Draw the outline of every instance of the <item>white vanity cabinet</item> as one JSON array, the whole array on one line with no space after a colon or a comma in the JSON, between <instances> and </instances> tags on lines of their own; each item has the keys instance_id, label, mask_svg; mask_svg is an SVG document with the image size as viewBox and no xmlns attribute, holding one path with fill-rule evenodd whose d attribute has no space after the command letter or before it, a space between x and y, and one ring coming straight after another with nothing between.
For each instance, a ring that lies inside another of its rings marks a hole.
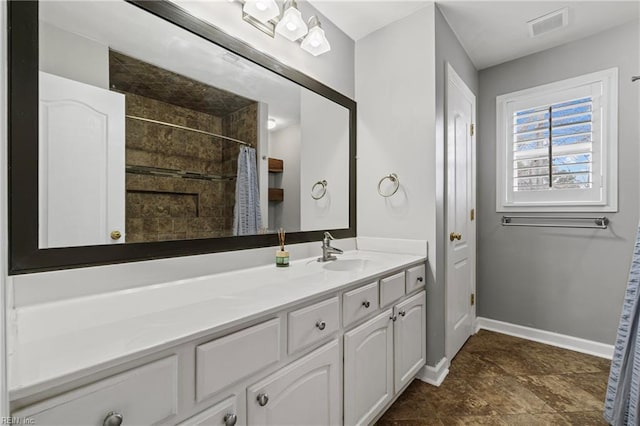
<instances>
[{"instance_id":1,"label":"white vanity cabinet","mask_svg":"<svg viewBox=\"0 0 640 426\"><path fill-rule=\"evenodd\" d=\"M108 373L97 368L74 382L61 382L58 388L40 388L39 392L25 393L12 401L12 415L29 418L42 425L90 425L97 426L156 425L205 426L289 425L364 425L373 423L412 380L426 362L426 297L424 287L424 263L415 261L341 286L251 317L242 317L230 326L167 346L163 349L111 367Z\"/></svg>"},{"instance_id":2,"label":"white vanity cabinet","mask_svg":"<svg viewBox=\"0 0 640 426\"><path fill-rule=\"evenodd\" d=\"M339 341L337 339L307 355L248 388L247 393L247 409L248 425L336 425L341 424L342 413L341 382L341 365Z\"/></svg>"},{"instance_id":3,"label":"white vanity cabinet","mask_svg":"<svg viewBox=\"0 0 640 426\"><path fill-rule=\"evenodd\" d=\"M344 419L345 425L351 425L368 424L393 397L393 310L389 309L358 327L346 333L344 337L345 352L344 357L344 387L345 397L344 401L345 413Z\"/></svg>"},{"instance_id":4,"label":"white vanity cabinet","mask_svg":"<svg viewBox=\"0 0 640 426\"><path fill-rule=\"evenodd\" d=\"M345 399L345 425L368 425L392 399L399 392L412 380L426 362L426 296L424 290L399 303L358 327L345 333L344 379ZM396 280L396 275L391 279Z\"/></svg>"},{"instance_id":5,"label":"white vanity cabinet","mask_svg":"<svg viewBox=\"0 0 640 426\"><path fill-rule=\"evenodd\" d=\"M394 327L394 378L395 392L397 393L409 383L426 362L426 293L423 291L398 304L396 308Z\"/></svg>"}]
</instances>

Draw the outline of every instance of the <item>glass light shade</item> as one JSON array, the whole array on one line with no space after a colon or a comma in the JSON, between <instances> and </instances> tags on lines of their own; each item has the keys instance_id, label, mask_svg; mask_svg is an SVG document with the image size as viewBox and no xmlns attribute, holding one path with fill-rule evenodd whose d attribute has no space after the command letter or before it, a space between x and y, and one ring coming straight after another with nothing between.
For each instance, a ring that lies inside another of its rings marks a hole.
<instances>
[{"instance_id":1,"label":"glass light shade","mask_svg":"<svg viewBox=\"0 0 640 426\"><path fill-rule=\"evenodd\" d=\"M270 117L267 121L267 128L270 130L275 129L275 128L277 125L277 123L275 119L271 118Z\"/></svg>"},{"instance_id":2,"label":"glass light shade","mask_svg":"<svg viewBox=\"0 0 640 426\"><path fill-rule=\"evenodd\" d=\"M315 56L325 53L330 51L330 44L327 39L325 35L324 31L319 25L315 25L309 30L307 35L301 44L301 48Z\"/></svg>"},{"instance_id":3,"label":"glass light shade","mask_svg":"<svg viewBox=\"0 0 640 426\"><path fill-rule=\"evenodd\" d=\"M285 10L281 19L276 26L276 32L291 41L295 41L307 34L308 28L301 15L300 11L296 7L292 6Z\"/></svg>"},{"instance_id":4,"label":"glass light shade","mask_svg":"<svg viewBox=\"0 0 640 426\"><path fill-rule=\"evenodd\" d=\"M243 7L243 11L254 18L263 23L266 23L270 20L276 17L280 14L279 8L275 0L246 0L246 1Z\"/></svg>"}]
</instances>

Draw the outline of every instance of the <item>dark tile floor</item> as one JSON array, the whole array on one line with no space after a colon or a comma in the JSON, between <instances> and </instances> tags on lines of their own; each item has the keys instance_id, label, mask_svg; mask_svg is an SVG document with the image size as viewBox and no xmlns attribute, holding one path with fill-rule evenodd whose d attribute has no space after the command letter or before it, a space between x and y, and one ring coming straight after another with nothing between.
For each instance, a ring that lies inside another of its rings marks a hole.
<instances>
[{"instance_id":1,"label":"dark tile floor","mask_svg":"<svg viewBox=\"0 0 640 426\"><path fill-rule=\"evenodd\" d=\"M378 422L378 426L403 425L552 425L606 425L602 417L603 404L608 376L610 361L595 357L501 334L482 330L470 338L452 362L448 376L440 387L434 387L418 380L414 381Z\"/></svg>"}]
</instances>

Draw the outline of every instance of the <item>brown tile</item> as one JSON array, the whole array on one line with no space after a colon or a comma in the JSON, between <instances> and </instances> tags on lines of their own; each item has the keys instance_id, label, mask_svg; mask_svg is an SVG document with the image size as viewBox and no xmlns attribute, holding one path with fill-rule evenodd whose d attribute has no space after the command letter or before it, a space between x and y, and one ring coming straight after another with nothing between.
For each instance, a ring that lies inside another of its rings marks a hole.
<instances>
[{"instance_id":1,"label":"brown tile","mask_svg":"<svg viewBox=\"0 0 640 426\"><path fill-rule=\"evenodd\" d=\"M133 234L131 233L140 234L143 232L143 219L141 219L131 218L127 217L126 224L126 230L127 234Z\"/></svg>"},{"instance_id":2,"label":"brown tile","mask_svg":"<svg viewBox=\"0 0 640 426\"><path fill-rule=\"evenodd\" d=\"M471 336L464 346L464 352L476 352L501 350L507 347L510 348L515 348L528 343L527 340L507 335L484 330L480 330L477 334Z\"/></svg>"},{"instance_id":3,"label":"brown tile","mask_svg":"<svg viewBox=\"0 0 640 426\"><path fill-rule=\"evenodd\" d=\"M593 373L602 371L602 363L600 358L564 349L541 344L536 342L532 342L525 346L526 356L529 359L535 359L536 363L544 365L544 371L551 374L580 373Z\"/></svg>"},{"instance_id":4,"label":"brown tile","mask_svg":"<svg viewBox=\"0 0 640 426\"><path fill-rule=\"evenodd\" d=\"M517 378L509 376L497 376L493 377L487 377L470 379L466 382L491 406L491 415L502 414L535 413L549 412L553 412L554 410L519 381Z\"/></svg>"},{"instance_id":5,"label":"brown tile","mask_svg":"<svg viewBox=\"0 0 640 426\"><path fill-rule=\"evenodd\" d=\"M502 417L502 421L509 426L559 426L572 425L562 414L552 413L536 413L534 414L525 414L509 415Z\"/></svg>"},{"instance_id":6,"label":"brown tile","mask_svg":"<svg viewBox=\"0 0 640 426\"><path fill-rule=\"evenodd\" d=\"M519 377L518 380L537 396L545 402L556 411L561 412L570 412L597 411L603 409L603 401L598 399L591 394L575 386L572 382L561 375L539 375L537 376L527 376Z\"/></svg>"},{"instance_id":7,"label":"brown tile","mask_svg":"<svg viewBox=\"0 0 640 426\"><path fill-rule=\"evenodd\" d=\"M607 372L601 371L596 373L578 374L569 374L563 375L563 378L575 386L587 392L597 399L604 401L606 393L609 373Z\"/></svg>"},{"instance_id":8,"label":"brown tile","mask_svg":"<svg viewBox=\"0 0 640 426\"><path fill-rule=\"evenodd\" d=\"M432 424L436 418L446 425L605 425L602 416L604 394L608 377L609 361L598 358L492 332L480 332L469 340L452 362L449 375L439 388L415 380L383 416L378 424Z\"/></svg>"},{"instance_id":9,"label":"brown tile","mask_svg":"<svg viewBox=\"0 0 640 426\"><path fill-rule=\"evenodd\" d=\"M480 425L503 426L507 426L510 424L504 421L503 417L499 416L457 416L453 417L450 417L442 420L444 425L459 426L457 425L471 426Z\"/></svg>"},{"instance_id":10,"label":"brown tile","mask_svg":"<svg viewBox=\"0 0 640 426\"><path fill-rule=\"evenodd\" d=\"M426 418L413 419L389 420L382 418L375 424L378 426L444 426L444 423L439 419L435 418L431 418L425 419Z\"/></svg>"},{"instance_id":11,"label":"brown tile","mask_svg":"<svg viewBox=\"0 0 640 426\"><path fill-rule=\"evenodd\" d=\"M502 375L506 372L492 362L488 362L482 358L480 354L463 350L458 353L451 363L450 370L447 378L480 377Z\"/></svg>"},{"instance_id":12,"label":"brown tile","mask_svg":"<svg viewBox=\"0 0 640 426\"><path fill-rule=\"evenodd\" d=\"M592 412L565 413L562 417L565 417L570 425L581 426L606 426L609 424L604 420L602 411L596 411Z\"/></svg>"},{"instance_id":13,"label":"brown tile","mask_svg":"<svg viewBox=\"0 0 640 426\"><path fill-rule=\"evenodd\" d=\"M429 392L429 401L437 411L439 417L466 416L489 415L494 414L488 402L477 392L463 379L446 380L436 391Z\"/></svg>"},{"instance_id":14,"label":"brown tile","mask_svg":"<svg viewBox=\"0 0 640 426\"><path fill-rule=\"evenodd\" d=\"M161 234L173 233L174 228L173 224L174 222L173 218L169 217L162 217L158 219L158 232Z\"/></svg>"}]
</instances>

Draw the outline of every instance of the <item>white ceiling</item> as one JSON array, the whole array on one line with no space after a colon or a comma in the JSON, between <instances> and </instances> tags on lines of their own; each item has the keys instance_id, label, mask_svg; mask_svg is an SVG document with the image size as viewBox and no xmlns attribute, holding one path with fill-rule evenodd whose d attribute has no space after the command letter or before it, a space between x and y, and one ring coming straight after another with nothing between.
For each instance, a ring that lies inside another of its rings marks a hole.
<instances>
[{"instance_id":1,"label":"white ceiling","mask_svg":"<svg viewBox=\"0 0 640 426\"><path fill-rule=\"evenodd\" d=\"M430 2L422 0L308 0L317 10L330 20L351 38L356 41L377 30L391 23L408 16Z\"/></svg>"},{"instance_id":2,"label":"white ceiling","mask_svg":"<svg viewBox=\"0 0 640 426\"><path fill-rule=\"evenodd\" d=\"M525 0L481 1L439 0L437 4L477 68L482 69L591 35L635 19L640 19L640 2L636 0L620 1L529 1ZM425 6L427 2L419 0L307 0L350 37L356 41L376 30L405 17ZM531 20L564 7L569 7L569 26L534 38L529 37L527 22Z\"/></svg>"},{"instance_id":3,"label":"white ceiling","mask_svg":"<svg viewBox=\"0 0 640 426\"><path fill-rule=\"evenodd\" d=\"M612 27L640 18L640 2L635 1L462 1L443 0L437 4L473 62L478 69L482 69L592 35ZM569 26L533 38L529 36L527 22L531 20L564 7L569 7Z\"/></svg>"}]
</instances>

